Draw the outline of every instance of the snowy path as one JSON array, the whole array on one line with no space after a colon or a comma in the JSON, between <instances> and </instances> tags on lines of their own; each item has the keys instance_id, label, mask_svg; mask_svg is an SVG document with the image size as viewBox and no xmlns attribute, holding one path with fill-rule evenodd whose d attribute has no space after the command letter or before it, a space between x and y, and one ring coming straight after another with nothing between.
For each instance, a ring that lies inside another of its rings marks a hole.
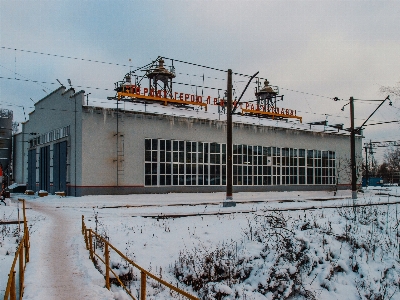
<instances>
[{"instance_id":1,"label":"snowy path","mask_svg":"<svg viewBox=\"0 0 400 300\"><path fill-rule=\"evenodd\" d=\"M195 194L135 195L117 196L87 196L78 198L51 196L46 197L24 196L27 204L27 218L30 226L31 240L30 261L27 265L25 278L25 290L24 299L46 300L55 299L127 299L115 286L111 292L104 288L104 278L95 268L88 255L81 232L81 215L85 215L85 219L87 226L93 226L94 214L98 214L103 226L113 238L116 246L122 249L128 247L142 267L159 266L166 270L171 262L175 261L177 250L200 243L208 246L229 238L227 232L232 233L232 239L241 240L242 228L237 226L236 218L247 218L244 214L223 217L209 218L204 215L225 212L256 212L263 209L298 209L318 208L326 206L345 205L351 202L349 191L343 191L334 197L328 192L279 192L257 193L235 193L236 207L222 208L221 204L225 193ZM358 204L398 202L397 189L392 191L378 190L379 196L375 196L375 190L361 195ZM197 215L192 219L180 218L160 221L142 217L164 215ZM126 243L127 235L134 236L135 243ZM214 225L203 222L203 214L205 220L215 220ZM186 223L196 219L199 223ZM216 225L221 230L211 230ZM149 226L142 234L142 228ZM13 199L15 208L18 201ZM174 235L166 227L173 229ZM327 214L336 210L327 210ZM388 196L389 191L392 196ZM189 239L189 244L185 243Z\"/></svg>"},{"instance_id":2,"label":"snowy path","mask_svg":"<svg viewBox=\"0 0 400 300\"><path fill-rule=\"evenodd\" d=\"M113 293L104 288L104 280L100 273L96 270L91 262L88 258L88 253L84 247L83 239L80 233L80 216L78 211L75 215L42 203L32 202L28 202L27 207L32 209L37 213L42 214L45 218L44 222L46 226L41 226L38 231L31 232L31 249L38 249L31 252L30 262L27 266L26 271L25 288L24 299L110 299L114 299ZM46 240L48 244L43 243Z\"/></svg>"}]
</instances>

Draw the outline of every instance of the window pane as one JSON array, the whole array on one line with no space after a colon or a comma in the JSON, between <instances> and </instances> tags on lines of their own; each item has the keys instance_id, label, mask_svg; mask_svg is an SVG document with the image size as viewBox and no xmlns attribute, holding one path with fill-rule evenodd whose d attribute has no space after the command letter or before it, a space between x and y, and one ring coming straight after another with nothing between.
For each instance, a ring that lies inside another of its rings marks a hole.
<instances>
[{"instance_id":1,"label":"window pane","mask_svg":"<svg viewBox=\"0 0 400 300\"><path fill-rule=\"evenodd\" d=\"M157 161L157 151L152 151L152 161L155 162Z\"/></svg>"},{"instance_id":2,"label":"window pane","mask_svg":"<svg viewBox=\"0 0 400 300\"><path fill-rule=\"evenodd\" d=\"M145 150L151 150L151 140L149 139L145 139Z\"/></svg>"},{"instance_id":3,"label":"window pane","mask_svg":"<svg viewBox=\"0 0 400 300\"><path fill-rule=\"evenodd\" d=\"M151 151L146 150L145 153L145 161L151 161Z\"/></svg>"},{"instance_id":4,"label":"window pane","mask_svg":"<svg viewBox=\"0 0 400 300\"><path fill-rule=\"evenodd\" d=\"M156 139L152 139L152 150L157 150L158 140Z\"/></svg>"},{"instance_id":5,"label":"window pane","mask_svg":"<svg viewBox=\"0 0 400 300\"><path fill-rule=\"evenodd\" d=\"M160 178L160 185L165 185L165 176L161 175Z\"/></svg>"},{"instance_id":6,"label":"window pane","mask_svg":"<svg viewBox=\"0 0 400 300\"><path fill-rule=\"evenodd\" d=\"M145 175L145 185L147 186L151 185L151 175Z\"/></svg>"},{"instance_id":7,"label":"window pane","mask_svg":"<svg viewBox=\"0 0 400 300\"><path fill-rule=\"evenodd\" d=\"M164 151L160 151L160 161L163 162L165 161L165 152Z\"/></svg>"},{"instance_id":8,"label":"window pane","mask_svg":"<svg viewBox=\"0 0 400 300\"><path fill-rule=\"evenodd\" d=\"M146 163L145 166L145 174L151 174L151 164L150 163Z\"/></svg>"}]
</instances>

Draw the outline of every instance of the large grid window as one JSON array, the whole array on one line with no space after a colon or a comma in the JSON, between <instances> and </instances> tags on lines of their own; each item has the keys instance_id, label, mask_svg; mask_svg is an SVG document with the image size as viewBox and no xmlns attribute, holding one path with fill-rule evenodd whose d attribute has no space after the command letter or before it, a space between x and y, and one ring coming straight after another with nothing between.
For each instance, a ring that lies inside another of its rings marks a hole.
<instances>
[{"instance_id":1,"label":"large grid window","mask_svg":"<svg viewBox=\"0 0 400 300\"><path fill-rule=\"evenodd\" d=\"M233 184L238 186L261 185L331 185L336 183L336 157L334 151L327 151L289 148L269 147L245 145L233 145ZM156 139L145 139L145 186L158 186L181 185L189 186L198 185L226 185L226 144L218 143L187 141Z\"/></svg>"},{"instance_id":2,"label":"large grid window","mask_svg":"<svg viewBox=\"0 0 400 300\"><path fill-rule=\"evenodd\" d=\"M299 178L299 184L306 184L306 150L304 149L299 149L298 154L298 169L299 175L298 180ZM334 168L334 165L333 166Z\"/></svg>"},{"instance_id":3,"label":"large grid window","mask_svg":"<svg viewBox=\"0 0 400 300\"><path fill-rule=\"evenodd\" d=\"M145 139L145 161L147 162L145 165L145 185L158 185L157 179L158 171L158 160L159 162L158 153L158 140L153 139L153 140L149 139Z\"/></svg>"}]
</instances>

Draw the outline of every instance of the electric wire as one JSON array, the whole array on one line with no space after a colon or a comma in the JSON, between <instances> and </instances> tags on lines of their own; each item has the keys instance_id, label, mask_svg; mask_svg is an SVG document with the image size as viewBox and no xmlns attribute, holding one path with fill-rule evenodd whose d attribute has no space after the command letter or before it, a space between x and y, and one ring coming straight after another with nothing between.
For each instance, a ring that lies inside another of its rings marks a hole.
<instances>
[{"instance_id":1,"label":"electric wire","mask_svg":"<svg viewBox=\"0 0 400 300\"><path fill-rule=\"evenodd\" d=\"M59 84L54 82L37 81L37 80L13 78L9 77L4 77L0 76L0 79L5 79L21 81L37 83L50 84L54 85L55 84ZM194 85L185 83L177 82L172 82L175 84L179 84L187 86L190 86L198 88L199 87L207 89L216 90L222 90L224 89L211 87ZM74 87L99 90L110 91L114 89L101 88L95 87L86 87L79 85L78 85ZM296 111L304 114L320 115L325 117L325 114L321 114L307 111L299 110ZM379 123L371 125L375 125L387 123L391 123L400 122L400 121L395 121L383 122L372 120L370 121L379 122ZM332 115L334 117L338 118L351 119L348 116ZM354 119L359 121L363 121L364 120L358 118L354 118ZM23 107L19 105L15 105L13 106L21 107ZM363 125L365 126L370 125L372 124L366 124L368 125ZM32 107L27 107L30 108L34 108Z\"/></svg>"},{"instance_id":2,"label":"electric wire","mask_svg":"<svg viewBox=\"0 0 400 300\"><path fill-rule=\"evenodd\" d=\"M50 84L52 85L57 84L57 85L60 83L40 81L36 80L26 79L15 78L7 77L0 76L0 79L14 80L26 82L40 83L45 84ZM91 89L108 91L113 90L115 89L111 88L113 89L95 87L87 87L79 85L75 85L75 87L82 88Z\"/></svg>"},{"instance_id":3,"label":"electric wire","mask_svg":"<svg viewBox=\"0 0 400 300\"><path fill-rule=\"evenodd\" d=\"M174 60L174 61L183 63L187 64L204 68L218 71L225 72L225 73L229 71L225 70L224 70L207 66L194 63L192 63L180 60L163 57L166 59ZM324 96L322 95L305 92L300 91L286 88L278 87L281 89L298 93L320 97L323 98L332 99L335 97ZM251 77L253 76L245 74L234 72L232 72L232 74L245 77ZM258 80L267 80L266 78L260 77L259 76ZM343 99L338 99L341 100Z\"/></svg>"},{"instance_id":4,"label":"electric wire","mask_svg":"<svg viewBox=\"0 0 400 300\"><path fill-rule=\"evenodd\" d=\"M40 81L28 79L24 79L0 76L0 79L14 80L19 81L36 83L41 84L49 84L54 85L60 83L54 82L50 82ZM173 81L174 84L182 85L191 87L214 90L222 90L224 89L214 87L202 86L185 83ZM86 86L76 85L75 87L79 88L90 89L109 91L114 91L114 89L112 88L103 88ZM325 116L325 114L321 114L307 111L297 110L297 112L302 113ZM349 116L344 116L336 115L332 117L340 118L349 119ZM356 118L354 119L362 121L362 119ZM379 122L381 121L371 120L371 121L375 122ZM363 125L366 126L368 125Z\"/></svg>"},{"instance_id":5,"label":"electric wire","mask_svg":"<svg viewBox=\"0 0 400 300\"><path fill-rule=\"evenodd\" d=\"M11 50L23 52L36 54L48 56L57 57L76 60L85 61L104 64L109 65L113 65L127 67L135 67L132 65L122 64L103 61L98 60L81 58L63 55L47 53L36 51L22 49L18 49L9 47L2 46L1 49ZM208 69L217 71L227 73L227 70L223 70L218 68L197 64L175 59L173 59L162 56L165 59L171 60L175 62L179 62ZM333 99L334 97L325 96L291 89L280 87L280 89L313 96L330 99ZM241 73L233 72L234 75L242 76L247 77L251 77L251 75ZM266 78L258 77L262 80L266 80ZM140 67L136 70L142 69L144 67ZM342 98L338 100L343 100Z\"/></svg>"},{"instance_id":6,"label":"electric wire","mask_svg":"<svg viewBox=\"0 0 400 300\"><path fill-rule=\"evenodd\" d=\"M29 50L19 49L7 47L2 46L1 48L4 49L30 53L43 55L48 56L58 57L76 60L93 62L95 63L99 63L103 64L120 66L127 67L135 67L131 65L130 65L114 63L96 60L88 59L81 58L63 55L62 55L47 53L36 51Z\"/></svg>"},{"instance_id":7,"label":"electric wire","mask_svg":"<svg viewBox=\"0 0 400 300\"><path fill-rule=\"evenodd\" d=\"M184 75L196 77L201 77L199 78L203 77L203 75L191 74L184 73L178 72L175 74ZM205 78L209 79L220 80L224 81L227 79L223 78L220 78L208 76L205 76Z\"/></svg>"},{"instance_id":8,"label":"electric wire","mask_svg":"<svg viewBox=\"0 0 400 300\"><path fill-rule=\"evenodd\" d=\"M133 67L132 65L121 64L102 61L75 57L55 54L47 53L36 51L29 50L19 49L8 47L2 47L2 49L12 50L16 53L16 51L24 52L43 55L78 60L104 64L121 66L128 67L126 66ZM313 96L330 99L334 99L337 101L349 101L334 97L330 97L317 94L311 93L280 87L280 89ZM178 62L222 72L226 72L228 71L212 67L184 61L180 60L163 57L163 58ZM22 81L35 83L40 85L43 84L57 84L52 82L41 82L36 80L15 78L5 77L0 77L1 79L5 79ZM190 84L178 82L172 82L175 84L193 87L199 87L214 90L220 90L220 88L211 87L205 86L201 86ZM107 91L112 90L107 88L87 87L78 85L74 87L89 89L102 90ZM384 101L382 100L375 100L353 99L356 101L372 102L373 101ZM140 67L133 71L134 72L141 69L153 64L160 56L156 60L142 67ZM233 74L241 76L250 77L252 76L246 74L238 73L233 72ZM216 78L209 76L205 78L220 80L224 80L226 79ZM28 78L20 74L15 71L15 75L18 75L22 77ZM264 80L266 79L261 77L256 80ZM350 117L340 116L340 117L348 119ZM387 122L379 122L378 124L382 124ZM193 74L192 76L201 76L199 75ZM304 113L309 113L311 112L306 112L298 111ZM204 82L204 73L202 77ZM47 89L47 87L41 86ZM307 102L308 106L309 106L308 100ZM317 113L311 113L317 115ZM15 61L16 59L16 54L15 55ZM3 66L1 67L8 69ZM177 73L180 74L185 74L183 73Z\"/></svg>"},{"instance_id":9,"label":"electric wire","mask_svg":"<svg viewBox=\"0 0 400 300\"><path fill-rule=\"evenodd\" d=\"M394 120L390 121L384 121L371 124L368 124L364 125L364 127L367 126L381 125L384 124L396 123L400 123L400 120Z\"/></svg>"},{"instance_id":10,"label":"electric wire","mask_svg":"<svg viewBox=\"0 0 400 300\"><path fill-rule=\"evenodd\" d=\"M32 80L23 75L18 73L15 70L14 72L10 69L7 69L9 68L2 66L4 65L0 65L0 67L1 67L13 73L14 73L14 74L29 80L39 85L43 88L50 90L49 88L45 86L40 84L39 82L35 82ZM15 81L17 79L16 76L14 78Z\"/></svg>"}]
</instances>

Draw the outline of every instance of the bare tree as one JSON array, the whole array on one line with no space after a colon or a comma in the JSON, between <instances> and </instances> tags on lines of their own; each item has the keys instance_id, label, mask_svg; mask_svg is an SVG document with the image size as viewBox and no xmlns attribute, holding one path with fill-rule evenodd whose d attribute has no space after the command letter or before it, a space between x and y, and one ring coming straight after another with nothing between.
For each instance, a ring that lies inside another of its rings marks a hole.
<instances>
[{"instance_id":1,"label":"bare tree","mask_svg":"<svg viewBox=\"0 0 400 300\"><path fill-rule=\"evenodd\" d=\"M349 184L350 187L351 185L352 172L351 167L351 161L349 157L341 157L337 160L336 165L336 183L335 188L336 192L338 190L338 186L342 184ZM356 155L356 178L358 183L360 178L362 178L363 169L364 169L363 159L360 155Z\"/></svg>"},{"instance_id":2,"label":"bare tree","mask_svg":"<svg viewBox=\"0 0 400 300\"><path fill-rule=\"evenodd\" d=\"M362 175L363 177L367 175L366 174L367 168L368 166L368 171L369 177L373 177L377 176L377 174L379 166L376 159L371 155L369 155L368 160L368 165L367 167L366 162L365 158L363 158L362 169Z\"/></svg>"},{"instance_id":3,"label":"bare tree","mask_svg":"<svg viewBox=\"0 0 400 300\"><path fill-rule=\"evenodd\" d=\"M384 86L380 87L380 92L383 94L388 94L396 96L400 96L400 82L399 82L395 85L397 86Z\"/></svg>"},{"instance_id":4,"label":"bare tree","mask_svg":"<svg viewBox=\"0 0 400 300\"><path fill-rule=\"evenodd\" d=\"M386 179L389 177L389 173L388 164L384 162L385 163L383 163L379 166L377 174L378 176L383 178Z\"/></svg>"},{"instance_id":5,"label":"bare tree","mask_svg":"<svg viewBox=\"0 0 400 300\"><path fill-rule=\"evenodd\" d=\"M400 166L400 148L396 147L394 148L388 148L384 156L384 162L387 166L387 175L386 179L391 183L398 182L399 178Z\"/></svg>"}]
</instances>

